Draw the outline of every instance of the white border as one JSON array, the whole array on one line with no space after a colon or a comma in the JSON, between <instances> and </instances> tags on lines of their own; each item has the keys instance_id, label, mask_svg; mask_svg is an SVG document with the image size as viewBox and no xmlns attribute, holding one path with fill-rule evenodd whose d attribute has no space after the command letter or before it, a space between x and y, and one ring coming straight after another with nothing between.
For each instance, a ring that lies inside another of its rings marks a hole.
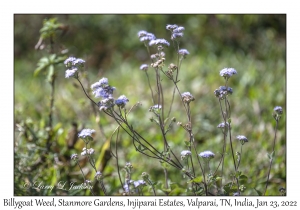
<instances>
[{"instance_id":1,"label":"white border","mask_svg":"<svg viewBox=\"0 0 300 210\"><path fill-rule=\"evenodd\" d=\"M273 1L203 1L173 1L167 2L154 0L150 1L80 1L62 1L52 0L48 2L30 1L13 1L1 6L1 17L0 21L1 29L0 37L1 45L1 72L2 80L0 86L2 101L2 105L0 110L2 135L1 136L1 177L0 192L1 195L0 202L3 207L3 198L13 198L13 132L14 125L13 118L14 108L13 99L14 95L13 90L13 22L13 14L18 13L98 13L124 14L127 13L161 13L165 14L170 13L183 13L209 14L222 13L227 14L260 13L264 14L269 13L276 13L287 14L287 108L286 112L287 116L287 151L288 169L287 173L288 177L287 183L288 197L264 197L260 200L275 200L279 201L284 200L299 200L298 196L299 182L297 179L300 173L299 166L299 138L297 134L298 126L297 119L299 119L299 89L297 82L300 70L299 66L299 22L300 18L296 3L291 2ZM18 200L26 200L33 199L33 197L14 197ZM79 197L83 200L93 200L93 198ZM114 197L114 199L128 199L125 197ZM238 209L236 208L226 208L222 207L222 209ZM251 197L250 200L255 200L257 197ZM43 199L51 200L50 196ZM71 196L64 199L72 200ZM145 200L154 198L152 197L142 199ZM187 199L182 197L177 200ZM83 207L71 207L74 209ZM55 197L56 200L61 197ZM210 197L210 200L215 199ZM206 199L201 197L202 200Z\"/></svg>"}]
</instances>

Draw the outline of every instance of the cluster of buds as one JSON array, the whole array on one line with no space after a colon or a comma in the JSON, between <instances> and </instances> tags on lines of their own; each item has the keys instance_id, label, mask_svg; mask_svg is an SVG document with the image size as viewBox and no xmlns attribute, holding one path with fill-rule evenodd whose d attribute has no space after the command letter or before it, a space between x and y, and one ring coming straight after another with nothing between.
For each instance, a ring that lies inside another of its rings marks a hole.
<instances>
[{"instance_id":1,"label":"cluster of buds","mask_svg":"<svg viewBox=\"0 0 300 210\"><path fill-rule=\"evenodd\" d=\"M186 159L192 155L191 151L187 150L185 150L181 152L181 160L185 160Z\"/></svg>"},{"instance_id":2,"label":"cluster of buds","mask_svg":"<svg viewBox=\"0 0 300 210\"><path fill-rule=\"evenodd\" d=\"M209 151L206 151L202 152L198 155L201 157L207 162L208 162L215 157L215 154L213 152Z\"/></svg>"},{"instance_id":3,"label":"cluster of buds","mask_svg":"<svg viewBox=\"0 0 300 210\"><path fill-rule=\"evenodd\" d=\"M231 95L233 92L232 88L224 86L220 86L218 90L217 88L214 92L215 96L220 99L222 100L226 97L225 96Z\"/></svg>"},{"instance_id":4,"label":"cluster of buds","mask_svg":"<svg viewBox=\"0 0 300 210\"><path fill-rule=\"evenodd\" d=\"M95 150L92 148L86 149L84 146L83 151L81 154L83 156L90 155L94 154Z\"/></svg>"},{"instance_id":5,"label":"cluster of buds","mask_svg":"<svg viewBox=\"0 0 300 210\"><path fill-rule=\"evenodd\" d=\"M98 101L98 106L100 111L104 110L105 111L109 109L113 108L114 104L115 106L114 99L113 97L109 97L107 98L106 98L102 100L99 102Z\"/></svg>"},{"instance_id":6,"label":"cluster of buds","mask_svg":"<svg viewBox=\"0 0 300 210\"><path fill-rule=\"evenodd\" d=\"M277 105L274 109L273 116L276 121L278 121L280 119L283 112L283 111L282 107L278 106Z\"/></svg>"},{"instance_id":7,"label":"cluster of buds","mask_svg":"<svg viewBox=\"0 0 300 210\"><path fill-rule=\"evenodd\" d=\"M151 64L152 67L155 68L160 68L164 66L164 64L165 58L160 58L162 59L158 59L156 62L152 63Z\"/></svg>"},{"instance_id":8,"label":"cluster of buds","mask_svg":"<svg viewBox=\"0 0 300 210\"><path fill-rule=\"evenodd\" d=\"M248 143L248 140L245 136L241 135L239 135L235 138L239 140L242 145L244 145L247 141Z\"/></svg>"},{"instance_id":9,"label":"cluster of buds","mask_svg":"<svg viewBox=\"0 0 300 210\"><path fill-rule=\"evenodd\" d=\"M64 62L65 66L68 68L65 73L65 78L69 78L71 77L78 78L78 69L84 67L84 65L85 61L83 59L72 57L67 58Z\"/></svg>"},{"instance_id":10,"label":"cluster of buds","mask_svg":"<svg viewBox=\"0 0 300 210\"><path fill-rule=\"evenodd\" d=\"M161 109L162 109L162 106L157 104L153 106L152 105L149 109L149 112L152 112L156 114L159 114Z\"/></svg>"},{"instance_id":11,"label":"cluster of buds","mask_svg":"<svg viewBox=\"0 0 300 210\"><path fill-rule=\"evenodd\" d=\"M177 125L182 127L183 128L188 131L191 131L191 123L188 123L184 125L183 124L182 122L177 122Z\"/></svg>"},{"instance_id":12,"label":"cluster of buds","mask_svg":"<svg viewBox=\"0 0 300 210\"><path fill-rule=\"evenodd\" d=\"M95 130L91 129L83 129L78 135L78 137L82 139L87 143L90 141L93 141L93 138L95 134Z\"/></svg>"},{"instance_id":13,"label":"cluster of buds","mask_svg":"<svg viewBox=\"0 0 300 210\"><path fill-rule=\"evenodd\" d=\"M224 134L225 132L226 136L229 128L229 123L227 122L225 123L224 122L220 123L217 127L217 128L221 128Z\"/></svg>"},{"instance_id":14,"label":"cluster of buds","mask_svg":"<svg viewBox=\"0 0 300 210\"><path fill-rule=\"evenodd\" d=\"M168 24L166 27L167 30L171 31L171 40L175 41L179 41L183 36L183 32L185 29L184 27L176 25L177 24L172 25Z\"/></svg>"},{"instance_id":15,"label":"cluster of buds","mask_svg":"<svg viewBox=\"0 0 300 210\"><path fill-rule=\"evenodd\" d=\"M95 175L95 177L98 181L103 179L103 176L101 172L99 171L97 171Z\"/></svg>"},{"instance_id":16,"label":"cluster of buds","mask_svg":"<svg viewBox=\"0 0 300 210\"><path fill-rule=\"evenodd\" d=\"M178 68L175 64L171 63L168 68L168 72L167 70L166 74L171 80L173 77L173 73L178 70Z\"/></svg>"},{"instance_id":17,"label":"cluster of buds","mask_svg":"<svg viewBox=\"0 0 300 210\"><path fill-rule=\"evenodd\" d=\"M185 92L181 94L182 99L184 103L189 104L190 102L195 100L195 99L191 93L189 92Z\"/></svg>"}]
</instances>

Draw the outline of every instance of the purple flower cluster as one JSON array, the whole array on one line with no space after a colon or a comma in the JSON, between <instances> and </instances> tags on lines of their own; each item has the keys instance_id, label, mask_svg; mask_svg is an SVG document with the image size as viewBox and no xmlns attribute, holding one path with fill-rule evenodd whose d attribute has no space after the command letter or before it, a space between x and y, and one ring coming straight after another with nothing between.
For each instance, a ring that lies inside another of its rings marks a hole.
<instances>
[{"instance_id":1,"label":"purple flower cluster","mask_svg":"<svg viewBox=\"0 0 300 210\"><path fill-rule=\"evenodd\" d=\"M215 154L213 152L209 151L206 151L202 152L198 155L201 157L205 159L209 159L214 158Z\"/></svg>"},{"instance_id":2,"label":"purple flower cluster","mask_svg":"<svg viewBox=\"0 0 300 210\"><path fill-rule=\"evenodd\" d=\"M178 52L178 54L182 56L182 58L187 58L185 57L189 54L188 50L184 49L180 49Z\"/></svg>"},{"instance_id":3,"label":"purple flower cluster","mask_svg":"<svg viewBox=\"0 0 300 210\"><path fill-rule=\"evenodd\" d=\"M115 87L111 87L108 83L108 79L107 78L103 78L98 81L100 82L97 82L91 85L91 87L96 98L102 97L104 99L112 97L113 92L115 89Z\"/></svg>"},{"instance_id":4,"label":"purple flower cluster","mask_svg":"<svg viewBox=\"0 0 300 210\"><path fill-rule=\"evenodd\" d=\"M78 68L80 68L84 66L85 61L83 59L79 58L78 59L74 57L71 57L67 58L64 62L65 66L68 68L65 73L65 78L68 78L73 77L78 78Z\"/></svg>"},{"instance_id":5,"label":"purple flower cluster","mask_svg":"<svg viewBox=\"0 0 300 210\"><path fill-rule=\"evenodd\" d=\"M88 141L93 140L93 135L95 132L95 130L91 129L83 129L78 135L79 138L83 139Z\"/></svg>"},{"instance_id":6,"label":"purple flower cluster","mask_svg":"<svg viewBox=\"0 0 300 210\"><path fill-rule=\"evenodd\" d=\"M170 43L164 39L153 39L155 40L151 40L149 43L149 46L156 45L161 45L170 46Z\"/></svg>"},{"instance_id":7,"label":"purple flower cluster","mask_svg":"<svg viewBox=\"0 0 300 210\"><path fill-rule=\"evenodd\" d=\"M115 104L119 107L121 108L125 107L126 103L130 101L129 100L125 95L121 95L118 99L115 100Z\"/></svg>"},{"instance_id":8,"label":"purple flower cluster","mask_svg":"<svg viewBox=\"0 0 300 210\"><path fill-rule=\"evenodd\" d=\"M221 76L227 79L231 77L232 75L237 74L237 71L233 68L225 68L220 71L220 76Z\"/></svg>"},{"instance_id":9,"label":"purple flower cluster","mask_svg":"<svg viewBox=\"0 0 300 210\"><path fill-rule=\"evenodd\" d=\"M184 27L180 26L179 26L175 24L174 25L168 24L166 27L166 29L171 31L172 35L171 33L171 40L176 40L176 41L183 37L183 32L185 29Z\"/></svg>"},{"instance_id":10,"label":"purple flower cluster","mask_svg":"<svg viewBox=\"0 0 300 210\"><path fill-rule=\"evenodd\" d=\"M191 103L190 102L195 100L195 99L191 93L189 92L185 92L181 94L181 96L183 100L183 102L187 103Z\"/></svg>"},{"instance_id":11,"label":"purple flower cluster","mask_svg":"<svg viewBox=\"0 0 300 210\"><path fill-rule=\"evenodd\" d=\"M224 96L231 95L233 93L233 89L229 87L224 86L220 86L218 90L217 88L214 92L215 96L220 99L224 99L226 97Z\"/></svg>"},{"instance_id":12,"label":"purple flower cluster","mask_svg":"<svg viewBox=\"0 0 300 210\"><path fill-rule=\"evenodd\" d=\"M149 44L149 42L156 39L155 35L151 33L149 33L146 31L143 30L138 32L138 36L141 42L144 42L145 44Z\"/></svg>"}]
</instances>

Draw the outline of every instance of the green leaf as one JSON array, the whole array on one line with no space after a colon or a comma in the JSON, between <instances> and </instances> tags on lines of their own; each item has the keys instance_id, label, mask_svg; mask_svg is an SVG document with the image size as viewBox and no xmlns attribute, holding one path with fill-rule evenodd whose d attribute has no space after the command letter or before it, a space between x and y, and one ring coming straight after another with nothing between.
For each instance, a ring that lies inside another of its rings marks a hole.
<instances>
[{"instance_id":1,"label":"green leaf","mask_svg":"<svg viewBox=\"0 0 300 210\"><path fill-rule=\"evenodd\" d=\"M275 151L273 151L270 155L269 153L267 154L269 159L272 160L273 159L275 155Z\"/></svg>"},{"instance_id":2,"label":"green leaf","mask_svg":"<svg viewBox=\"0 0 300 210\"><path fill-rule=\"evenodd\" d=\"M260 197L261 196L263 195L262 192L254 188L254 189Z\"/></svg>"},{"instance_id":3,"label":"green leaf","mask_svg":"<svg viewBox=\"0 0 300 210\"><path fill-rule=\"evenodd\" d=\"M222 177L216 177L215 180L218 181L222 179Z\"/></svg>"},{"instance_id":4,"label":"green leaf","mask_svg":"<svg viewBox=\"0 0 300 210\"><path fill-rule=\"evenodd\" d=\"M170 183L170 187L172 191L173 190L176 188L178 188L178 185L175 183Z\"/></svg>"},{"instance_id":5,"label":"green leaf","mask_svg":"<svg viewBox=\"0 0 300 210\"><path fill-rule=\"evenodd\" d=\"M177 188L174 189L167 195L172 196L177 196L183 194L185 191L185 189L177 187Z\"/></svg>"},{"instance_id":6,"label":"green leaf","mask_svg":"<svg viewBox=\"0 0 300 210\"><path fill-rule=\"evenodd\" d=\"M202 195L204 192L204 188L200 188L196 193L198 195Z\"/></svg>"},{"instance_id":7,"label":"green leaf","mask_svg":"<svg viewBox=\"0 0 300 210\"><path fill-rule=\"evenodd\" d=\"M35 69L34 74L34 76L37 76L38 75L40 71L44 70L48 67L50 63L49 64L49 59L47 57L43 57L38 61L37 66L39 66Z\"/></svg>"},{"instance_id":8,"label":"green leaf","mask_svg":"<svg viewBox=\"0 0 300 210\"><path fill-rule=\"evenodd\" d=\"M241 180L247 180L249 178L247 176L243 174L244 175L240 175L239 178Z\"/></svg>"},{"instance_id":9,"label":"green leaf","mask_svg":"<svg viewBox=\"0 0 300 210\"><path fill-rule=\"evenodd\" d=\"M169 164L165 162L162 162L161 164L163 168L168 169L169 168Z\"/></svg>"},{"instance_id":10,"label":"green leaf","mask_svg":"<svg viewBox=\"0 0 300 210\"><path fill-rule=\"evenodd\" d=\"M199 176L187 182L188 183L201 183L203 180L203 176Z\"/></svg>"},{"instance_id":11,"label":"green leaf","mask_svg":"<svg viewBox=\"0 0 300 210\"><path fill-rule=\"evenodd\" d=\"M48 81L51 82L53 78L54 72L54 67L55 66L51 65L49 66L49 70L47 78Z\"/></svg>"}]
</instances>

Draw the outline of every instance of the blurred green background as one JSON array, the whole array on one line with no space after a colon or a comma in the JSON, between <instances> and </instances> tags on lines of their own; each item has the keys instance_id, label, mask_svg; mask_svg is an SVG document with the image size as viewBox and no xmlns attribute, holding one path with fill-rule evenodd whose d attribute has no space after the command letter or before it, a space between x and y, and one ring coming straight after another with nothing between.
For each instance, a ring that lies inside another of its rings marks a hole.
<instances>
[{"instance_id":1,"label":"blurred green background","mask_svg":"<svg viewBox=\"0 0 300 210\"><path fill-rule=\"evenodd\" d=\"M286 15L250 15L200 15L196 14L160 15L147 14L123 15L59 15L26 15L14 15L14 98L15 148L14 152L15 176L15 195L89 195L89 191L63 191L56 188L52 190L23 189L24 183L42 182L49 185L56 185L61 181L75 181L81 184L82 178L79 169L69 158L72 153L80 153L84 145L79 141L72 147L68 147L68 133L78 125L77 130L87 128L96 129L95 141L91 145L96 151L97 166L103 170L105 184L110 195L121 195L122 190L116 169L116 160L109 157L109 153L103 153L110 137L117 124L103 113L95 112L76 81L72 79L65 79L65 67L62 63L55 67L56 74L53 116L53 129L55 134L45 160L36 167L35 163L39 160L41 153L46 150L47 128L51 87L47 80L47 71L43 71L36 76L32 76L41 57L49 55L49 43L45 42L40 49L36 49L44 19L55 18L64 25L54 40L54 49L56 53L67 52L66 56L74 56L83 59L87 62L83 76L83 85L90 91L89 86L103 77L108 78L111 86L117 87L114 96L126 95L129 99L128 108L138 102L143 103L129 115L128 119L142 135L163 151L162 142L158 127L148 119L152 116L148 111L152 104L145 74L139 68L141 64L150 62L146 49L137 36L138 31L145 30L155 34L157 38L164 38L170 41L171 46L165 50L166 56L166 70L169 63L176 62L176 53L170 39L170 33L166 29L166 24L175 24L186 27L179 48L186 48L190 53L181 66L179 89L183 92L191 92L196 99L191 103L193 128L198 152L210 150L217 154L210 168L215 169L221 157L222 133L216 126L222 121L218 100L212 92L224 83L224 79L219 76L219 71L225 67L234 67L238 73L229 80L229 86L233 88L233 95L229 97L232 109L232 136L245 135L249 141L243 148L243 155L240 169L248 178L244 195L257 195L257 190L263 192L269 163L267 153L271 153L274 136L275 121L272 116L273 108L280 105L286 111ZM126 162L131 162L134 168L132 176L134 180L140 179L143 171L148 172L153 180L163 182L163 170L158 161L152 161L135 151L131 138L121 131L118 148L119 163L122 168ZM286 119L284 113L279 123L275 149L276 153L272 168L267 195L280 195L278 189L286 186ZM168 135L169 144L180 159L180 152L186 149L184 143L188 134L175 125ZM174 191L174 195L183 195L187 180L183 178L181 172L170 168L170 181L176 183L179 190ZM184 123L186 119L179 97L176 95L171 116ZM231 157L229 152L225 160L225 181L230 181L230 175L234 170ZM173 86L164 76L163 83L167 104L170 104ZM93 173L87 163L82 163L88 178L93 180ZM239 142L234 141L234 150L239 151ZM145 195L152 193L145 190ZM149 70L150 78L154 77ZM164 193L158 189L159 195ZM114 148L115 137L112 144Z\"/></svg>"}]
</instances>

